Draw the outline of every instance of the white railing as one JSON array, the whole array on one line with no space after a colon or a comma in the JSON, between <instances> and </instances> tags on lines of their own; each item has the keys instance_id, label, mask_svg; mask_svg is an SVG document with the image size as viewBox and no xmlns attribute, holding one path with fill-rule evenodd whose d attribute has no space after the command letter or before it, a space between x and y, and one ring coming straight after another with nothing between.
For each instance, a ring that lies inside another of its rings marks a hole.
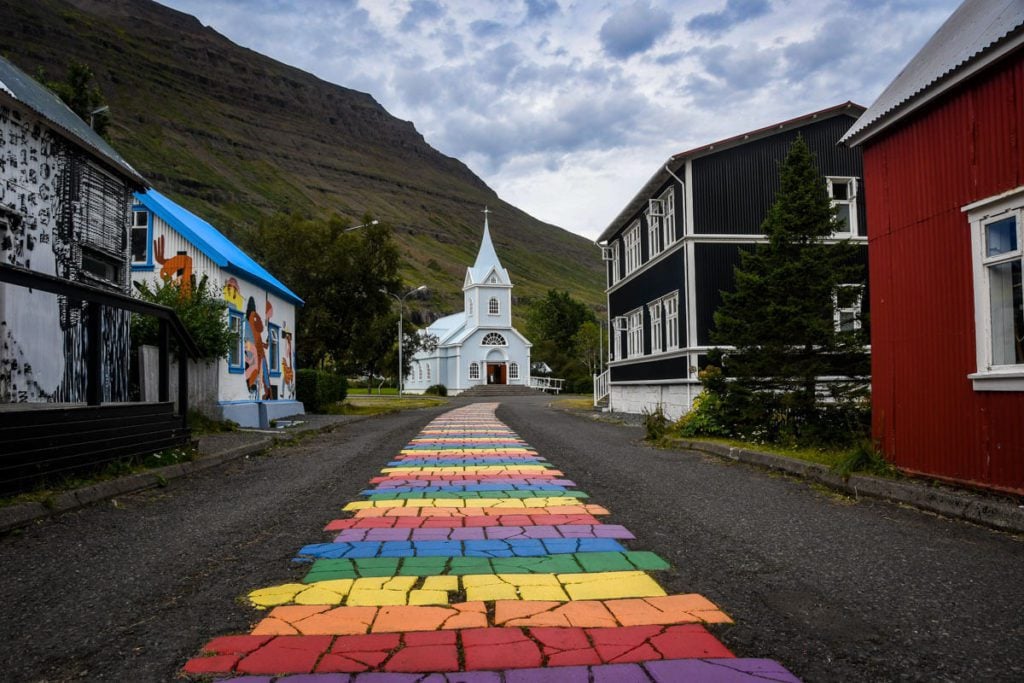
<instances>
[{"instance_id":1,"label":"white railing","mask_svg":"<svg viewBox=\"0 0 1024 683\"><path fill-rule=\"evenodd\" d=\"M534 389L539 389L546 392L551 392L557 394L563 390L565 380L560 378L539 377L531 376L530 381L530 387Z\"/></svg>"},{"instance_id":2,"label":"white railing","mask_svg":"<svg viewBox=\"0 0 1024 683\"><path fill-rule=\"evenodd\" d=\"M594 388L594 405L597 406L599 402L609 395L609 378L610 370L606 370L605 372L594 376L593 386Z\"/></svg>"}]
</instances>

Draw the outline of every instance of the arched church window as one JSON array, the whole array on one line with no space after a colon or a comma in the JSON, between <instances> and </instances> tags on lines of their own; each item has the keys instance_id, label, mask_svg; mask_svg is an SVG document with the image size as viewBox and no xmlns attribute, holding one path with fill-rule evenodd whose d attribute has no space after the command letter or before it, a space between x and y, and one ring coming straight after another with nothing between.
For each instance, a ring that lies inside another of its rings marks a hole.
<instances>
[{"instance_id":1,"label":"arched church window","mask_svg":"<svg viewBox=\"0 0 1024 683\"><path fill-rule=\"evenodd\" d=\"M473 315L473 301L471 297L467 297L467 312L470 317Z\"/></svg>"},{"instance_id":2,"label":"arched church window","mask_svg":"<svg viewBox=\"0 0 1024 683\"><path fill-rule=\"evenodd\" d=\"M418 381L422 381L423 379L423 368L421 364L417 363L417 367Z\"/></svg>"},{"instance_id":3,"label":"arched church window","mask_svg":"<svg viewBox=\"0 0 1024 683\"><path fill-rule=\"evenodd\" d=\"M426 366L426 379L428 382L431 381L431 367L428 363Z\"/></svg>"},{"instance_id":4,"label":"arched church window","mask_svg":"<svg viewBox=\"0 0 1024 683\"><path fill-rule=\"evenodd\" d=\"M508 341L500 334L492 332L485 335L481 343L484 346L506 346Z\"/></svg>"},{"instance_id":5,"label":"arched church window","mask_svg":"<svg viewBox=\"0 0 1024 683\"><path fill-rule=\"evenodd\" d=\"M509 379L515 380L519 379L519 367L517 362L511 362L509 365Z\"/></svg>"},{"instance_id":6,"label":"arched church window","mask_svg":"<svg viewBox=\"0 0 1024 683\"><path fill-rule=\"evenodd\" d=\"M469 379L479 379L480 377L479 364L476 362L471 362L469 366Z\"/></svg>"},{"instance_id":7,"label":"arched church window","mask_svg":"<svg viewBox=\"0 0 1024 683\"><path fill-rule=\"evenodd\" d=\"M489 315L499 315L500 311L500 306L498 298L492 297L489 301Z\"/></svg>"}]
</instances>

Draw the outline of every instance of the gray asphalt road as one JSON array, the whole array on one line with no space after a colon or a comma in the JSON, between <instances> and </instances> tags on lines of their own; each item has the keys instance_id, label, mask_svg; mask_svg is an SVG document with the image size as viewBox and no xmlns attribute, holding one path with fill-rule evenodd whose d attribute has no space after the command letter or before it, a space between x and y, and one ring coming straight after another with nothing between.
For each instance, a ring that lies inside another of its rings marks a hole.
<instances>
[{"instance_id":1,"label":"gray asphalt road","mask_svg":"<svg viewBox=\"0 0 1024 683\"><path fill-rule=\"evenodd\" d=\"M721 605L738 623L715 631L739 656L776 658L808 681L997 681L1024 680L1024 543L1022 539L880 503L850 501L786 478L690 453L654 450L642 444L640 429L600 423L546 408L545 398L504 401L497 414L613 513L607 521L626 525L638 536L632 547L657 551L676 567L658 577L670 592L700 592ZM438 410L434 408L363 421L275 452L175 482L164 488L87 509L0 539L0 679L14 681L166 681L208 638L246 630L257 615L237 599L253 588L299 578L303 572L289 562L298 546L325 538L318 532Z\"/></svg>"}]
</instances>

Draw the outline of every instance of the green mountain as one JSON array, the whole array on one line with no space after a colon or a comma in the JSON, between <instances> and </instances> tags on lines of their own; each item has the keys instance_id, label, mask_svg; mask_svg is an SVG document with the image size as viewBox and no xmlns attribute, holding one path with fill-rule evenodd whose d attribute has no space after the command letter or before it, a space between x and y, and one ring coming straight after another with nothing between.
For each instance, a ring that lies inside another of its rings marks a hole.
<instances>
[{"instance_id":1,"label":"green mountain","mask_svg":"<svg viewBox=\"0 0 1024 683\"><path fill-rule=\"evenodd\" d=\"M537 220L502 200L461 162L430 147L411 123L394 118L368 94L340 87L235 44L191 16L145 0L0 0L0 53L32 75L42 66L51 78L62 77L71 59L90 65L112 111L109 135L115 147L157 188L244 244L260 217L280 210L321 215L336 212L358 222L366 211L392 225L403 252L403 277L408 285L428 284L433 294L428 306L436 315L461 310L461 285L465 267L474 260L481 232L483 206L491 207L491 233L502 262L512 275L519 302L542 295L550 288L564 289L592 306L604 306L602 262L589 240Z\"/></svg>"}]
</instances>

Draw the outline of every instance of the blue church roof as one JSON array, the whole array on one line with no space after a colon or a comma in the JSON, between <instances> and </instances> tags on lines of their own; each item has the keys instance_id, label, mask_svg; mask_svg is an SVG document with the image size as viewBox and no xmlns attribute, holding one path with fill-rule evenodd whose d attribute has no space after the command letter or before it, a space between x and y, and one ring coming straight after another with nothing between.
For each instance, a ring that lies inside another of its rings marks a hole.
<instances>
[{"instance_id":1,"label":"blue church roof","mask_svg":"<svg viewBox=\"0 0 1024 683\"><path fill-rule=\"evenodd\" d=\"M296 294L240 249L209 223L177 204L151 187L147 192L133 195L139 202L177 231L204 254L224 270L260 284L284 299L301 306L304 302Z\"/></svg>"}]
</instances>

